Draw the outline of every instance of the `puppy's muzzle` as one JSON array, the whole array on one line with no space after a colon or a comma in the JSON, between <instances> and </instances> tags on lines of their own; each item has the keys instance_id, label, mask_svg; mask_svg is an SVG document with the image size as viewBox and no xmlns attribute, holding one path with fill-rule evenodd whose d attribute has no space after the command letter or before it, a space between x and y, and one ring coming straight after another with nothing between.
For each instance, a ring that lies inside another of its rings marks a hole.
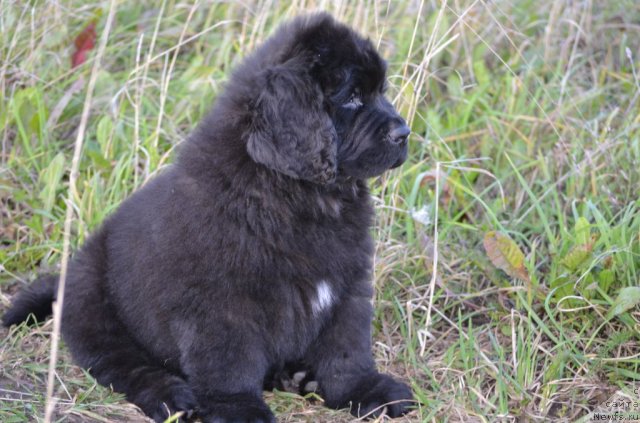
<instances>
[{"instance_id":1,"label":"puppy's muzzle","mask_svg":"<svg viewBox=\"0 0 640 423\"><path fill-rule=\"evenodd\" d=\"M407 143L408 137L411 131L409 127L403 121L391 128L387 139L390 144L395 148L392 149L397 150L398 158L390 168L393 169L398 167L403 164L407 157L408 149Z\"/></svg>"}]
</instances>

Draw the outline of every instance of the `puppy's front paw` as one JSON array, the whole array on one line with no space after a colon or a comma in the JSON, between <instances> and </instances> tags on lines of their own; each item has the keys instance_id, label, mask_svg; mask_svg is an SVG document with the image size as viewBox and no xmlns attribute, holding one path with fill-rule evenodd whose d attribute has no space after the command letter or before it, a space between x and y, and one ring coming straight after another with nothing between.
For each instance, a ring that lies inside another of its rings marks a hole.
<instances>
[{"instance_id":1,"label":"puppy's front paw","mask_svg":"<svg viewBox=\"0 0 640 423\"><path fill-rule=\"evenodd\" d=\"M146 414L152 417L155 422L163 422L169 417L178 412L182 412L182 417L177 421L182 422L189 419L197 407L197 401L191 389L184 380L175 376L157 377L154 385L138 393L133 401L141 407Z\"/></svg>"},{"instance_id":2,"label":"puppy's front paw","mask_svg":"<svg viewBox=\"0 0 640 423\"><path fill-rule=\"evenodd\" d=\"M262 399L250 394L224 394L213 396L207 400L206 408L199 413L203 423L276 423L275 417Z\"/></svg>"},{"instance_id":3,"label":"puppy's front paw","mask_svg":"<svg viewBox=\"0 0 640 423\"><path fill-rule=\"evenodd\" d=\"M411 390L406 384L396 381L388 375L377 374L370 377L364 378L356 388L350 395L345 405L355 417L361 417L372 418L380 416L386 410L385 415L393 418L398 417L408 412L408 408L413 404L413 396Z\"/></svg>"}]
</instances>

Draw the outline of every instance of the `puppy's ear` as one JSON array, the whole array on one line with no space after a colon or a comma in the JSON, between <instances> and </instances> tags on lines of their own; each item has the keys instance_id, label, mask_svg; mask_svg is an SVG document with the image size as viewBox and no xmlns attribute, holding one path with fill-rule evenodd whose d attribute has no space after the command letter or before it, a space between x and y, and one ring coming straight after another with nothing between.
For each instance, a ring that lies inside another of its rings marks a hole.
<instances>
[{"instance_id":1,"label":"puppy's ear","mask_svg":"<svg viewBox=\"0 0 640 423\"><path fill-rule=\"evenodd\" d=\"M331 119L324 109L322 91L303 64L296 64L291 62L266 69L260 73L258 85L262 88L253 105L251 126L247 135L247 150L253 160L275 170L296 178L327 185L335 180L337 168L337 135Z\"/></svg>"}]
</instances>

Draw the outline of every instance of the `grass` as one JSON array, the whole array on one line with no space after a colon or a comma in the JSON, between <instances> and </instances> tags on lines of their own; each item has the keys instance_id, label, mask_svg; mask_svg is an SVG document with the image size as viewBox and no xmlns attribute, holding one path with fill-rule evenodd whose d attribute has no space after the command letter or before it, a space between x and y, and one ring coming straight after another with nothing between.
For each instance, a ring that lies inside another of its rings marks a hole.
<instances>
[{"instance_id":1,"label":"grass","mask_svg":"<svg viewBox=\"0 0 640 423\"><path fill-rule=\"evenodd\" d=\"M573 421L586 416L619 389L631 396L640 379L639 314L637 292L640 265L640 60L640 5L634 0L566 2L548 0L500 2L458 0L395 2L182 2L119 2L95 89L77 177L71 242L77 246L123 199L170 162L175 146L182 142L219 93L231 68L281 21L309 9L325 8L370 36L389 62L390 95L412 127L410 160L402 167L370 183L377 208L375 355L380 369L409 381L422 405L400 421ZM0 239L0 312L8 307L12 293L39 272L55 269L60 260L73 146L87 89L78 80L89 77L95 50L79 68L70 69L74 38L94 19L99 35L104 27L108 4L72 2L0 2ZM0 332L0 422L40 421L43 416L52 321L33 329L22 326ZM56 421L145 421L137 409L74 366L63 343L56 373ZM348 422L351 417L285 393L269 393L266 399L283 422ZM508 235L523 253L528 282L496 269L482 246L483 237L492 230Z\"/></svg>"}]
</instances>

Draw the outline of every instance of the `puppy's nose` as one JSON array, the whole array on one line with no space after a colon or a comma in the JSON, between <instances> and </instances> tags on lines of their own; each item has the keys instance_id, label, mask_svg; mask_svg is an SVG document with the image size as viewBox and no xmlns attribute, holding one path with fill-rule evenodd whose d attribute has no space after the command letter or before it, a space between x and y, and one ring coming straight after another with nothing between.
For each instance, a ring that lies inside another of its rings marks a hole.
<instances>
[{"instance_id":1,"label":"puppy's nose","mask_svg":"<svg viewBox=\"0 0 640 423\"><path fill-rule=\"evenodd\" d=\"M400 124L402 125L397 126L390 131L389 136L391 143L399 145L405 143L411 131L409 127L405 124Z\"/></svg>"}]
</instances>

